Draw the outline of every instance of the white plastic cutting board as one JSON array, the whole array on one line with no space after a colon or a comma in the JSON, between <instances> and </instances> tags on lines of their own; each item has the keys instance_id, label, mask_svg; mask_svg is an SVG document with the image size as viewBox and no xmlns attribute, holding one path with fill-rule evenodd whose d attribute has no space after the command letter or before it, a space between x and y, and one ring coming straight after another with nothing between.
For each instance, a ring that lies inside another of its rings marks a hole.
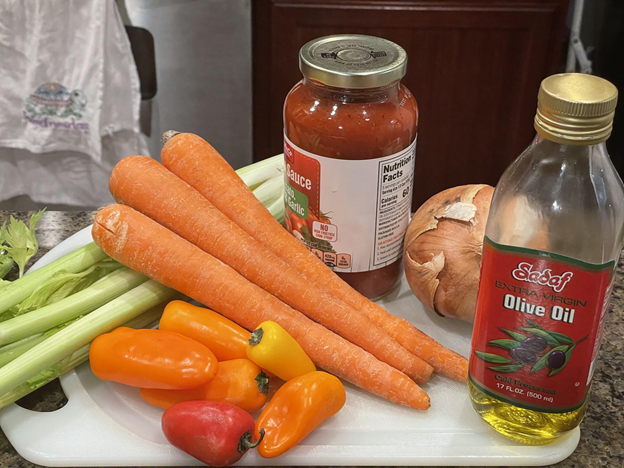
<instances>
[{"instance_id":1,"label":"white plastic cutting board","mask_svg":"<svg viewBox=\"0 0 624 468\"><path fill-rule=\"evenodd\" d=\"M347 403L339 413L325 422L299 445L278 459L263 459L254 450L245 455L238 465L368 465L522 465L548 465L564 459L572 453L578 444L580 433L578 429L553 444L536 447L521 445L510 441L494 432L471 408L465 385L435 375L425 387L431 398L431 408L427 411L416 411L390 403L347 384ZM200 465L197 461L168 444L161 431L160 424L161 410L147 404L140 399L138 389L97 380L86 363L61 378L61 384L69 400L66 406L55 412L45 413L32 412L14 404L0 411L0 424L11 443L23 457L34 463L49 466L171 466ZM380 302L392 313L407 319L442 343L466 356L469 351L471 326L425 312L404 281L400 288ZM66 240L42 258L32 269L40 267L91 241L90 227Z\"/></svg>"}]
</instances>

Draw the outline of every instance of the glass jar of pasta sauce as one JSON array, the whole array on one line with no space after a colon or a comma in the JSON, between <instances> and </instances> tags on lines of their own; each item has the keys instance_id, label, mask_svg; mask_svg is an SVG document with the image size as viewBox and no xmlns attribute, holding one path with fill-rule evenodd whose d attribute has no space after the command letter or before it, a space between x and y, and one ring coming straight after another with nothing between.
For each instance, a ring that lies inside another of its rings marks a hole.
<instances>
[{"instance_id":1,"label":"glass jar of pasta sauce","mask_svg":"<svg viewBox=\"0 0 624 468\"><path fill-rule=\"evenodd\" d=\"M380 38L358 35L335 35L314 40L301 47L299 59L303 80L294 86L286 98L284 109L285 196L287 228L327 265L360 293L370 298L382 297L396 285L402 272L402 245L410 214L419 108L410 91L399 81L406 74L407 58L405 51L395 43Z\"/></svg>"}]
</instances>

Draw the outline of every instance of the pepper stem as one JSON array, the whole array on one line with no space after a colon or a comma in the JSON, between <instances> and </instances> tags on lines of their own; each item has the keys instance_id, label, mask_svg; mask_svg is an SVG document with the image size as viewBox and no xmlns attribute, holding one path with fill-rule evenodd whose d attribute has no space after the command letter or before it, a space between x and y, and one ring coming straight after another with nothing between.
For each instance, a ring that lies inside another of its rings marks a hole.
<instances>
[{"instance_id":1,"label":"pepper stem","mask_svg":"<svg viewBox=\"0 0 624 468\"><path fill-rule=\"evenodd\" d=\"M267 375L261 369L261 371L255 378L259 392L264 394L268 394L269 383L269 379Z\"/></svg>"},{"instance_id":2,"label":"pepper stem","mask_svg":"<svg viewBox=\"0 0 624 468\"><path fill-rule=\"evenodd\" d=\"M252 436L251 431L248 431L243 434L239 440L238 449L239 453L244 453L249 449L257 447L262 441L265 435L265 431L263 427L259 430L260 438L255 442L251 442Z\"/></svg>"},{"instance_id":3,"label":"pepper stem","mask_svg":"<svg viewBox=\"0 0 624 468\"><path fill-rule=\"evenodd\" d=\"M174 130L169 130L162 134L162 143L165 144L172 138L177 135L182 133Z\"/></svg>"},{"instance_id":4,"label":"pepper stem","mask_svg":"<svg viewBox=\"0 0 624 468\"><path fill-rule=\"evenodd\" d=\"M251 333L251 337L248 341L249 345L253 346L258 345L261 341L264 332L262 328L258 328Z\"/></svg>"}]
</instances>

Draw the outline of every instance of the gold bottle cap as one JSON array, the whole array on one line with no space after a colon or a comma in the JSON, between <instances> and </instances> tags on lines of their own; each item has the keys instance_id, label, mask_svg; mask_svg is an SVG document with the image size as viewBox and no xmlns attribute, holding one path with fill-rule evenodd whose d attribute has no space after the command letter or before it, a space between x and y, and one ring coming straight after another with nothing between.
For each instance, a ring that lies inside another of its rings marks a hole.
<instances>
[{"instance_id":1,"label":"gold bottle cap","mask_svg":"<svg viewBox=\"0 0 624 468\"><path fill-rule=\"evenodd\" d=\"M591 75L574 73L552 75L542 81L538 96L538 106L534 124L537 133L548 140L567 145L593 145L607 140L612 131L612 125L618 94L617 88L607 80Z\"/></svg>"}]
</instances>

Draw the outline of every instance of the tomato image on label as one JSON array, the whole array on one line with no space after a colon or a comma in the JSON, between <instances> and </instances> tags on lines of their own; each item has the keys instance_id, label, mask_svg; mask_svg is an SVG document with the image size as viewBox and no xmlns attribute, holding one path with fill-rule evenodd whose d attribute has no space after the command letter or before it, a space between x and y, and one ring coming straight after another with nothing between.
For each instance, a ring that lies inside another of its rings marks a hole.
<instances>
[{"instance_id":1,"label":"tomato image on label","mask_svg":"<svg viewBox=\"0 0 624 468\"><path fill-rule=\"evenodd\" d=\"M336 227L322 229L330 234L324 237L318 225L331 225L329 217L320 211L320 164L316 159L305 156L285 144L285 161L286 165L284 198L286 211L286 228L309 248L313 251L318 251L317 255L323 261L323 252L336 253L330 242L336 237Z\"/></svg>"},{"instance_id":2,"label":"tomato image on label","mask_svg":"<svg viewBox=\"0 0 624 468\"><path fill-rule=\"evenodd\" d=\"M608 305L608 296L613 277L614 262L596 266L546 252L499 245L486 238L483 252L480 285L477 300L477 317L473 333L469 377L474 386L483 392L501 400L523 408L559 413L575 410L584 402L590 383Z\"/></svg>"}]
</instances>

